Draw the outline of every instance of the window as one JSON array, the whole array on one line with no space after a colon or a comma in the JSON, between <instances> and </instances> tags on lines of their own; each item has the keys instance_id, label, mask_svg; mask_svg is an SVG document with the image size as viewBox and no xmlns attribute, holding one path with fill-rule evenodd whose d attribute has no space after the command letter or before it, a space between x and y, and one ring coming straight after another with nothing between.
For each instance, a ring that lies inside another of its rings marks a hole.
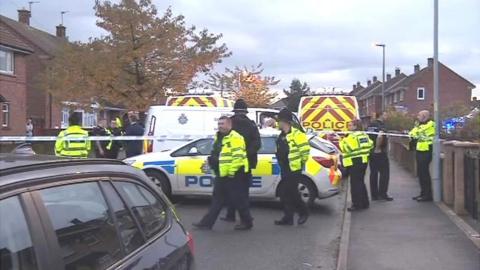
<instances>
[{"instance_id":1,"label":"window","mask_svg":"<svg viewBox=\"0 0 480 270\"><path fill-rule=\"evenodd\" d=\"M139 229L136 225L134 220L130 213L125 206L123 202L120 198L118 194L110 183L106 183L108 184L103 185L105 193L108 199L110 204L111 210L116 219L116 222L118 225L119 232L127 253L130 253L143 244L144 240L142 235Z\"/></svg>"},{"instance_id":2,"label":"window","mask_svg":"<svg viewBox=\"0 0 480 270\"><path fill-rule=\"evenodd\" d=\"M69 119L70 110L67 108L62 108L62 112L60 113L62 113L61 124L61 128L67 128L69 124L68 118Z\"/></svg>"},{"instance_id":3,"label":"window","mask_svg":"<svg viewBox=\"0 0 480 270\"><path fill-rule=\"evenodd\" d=\"M46 208L61 248L66 270L100 269L104 269L117 261L123 257L121 246L114 224L110 216L106 202L99 187L98 183L92 182L44 189L39 192Z\"/></svg>"},{"instance_id":4,"label":"window","mask_svg":"<svg viewBox=\"0 0 480 270\"><path fill-rule=\"evenodd\" d=\"M404 101L404 90L401 90L399 93L399 100L400 102Z\"/></svg>"},{"instance_id":5,"label":"window","mask_svg":"<svg viewBox=\"0 0 480 270\"><path fill-rule=\"evenodd\" d=\"M424 100L425 98L425 88L421 87L419 88L417 88L417 100Z\"/></svg>"},{"instance_id":6,"label":"window","mask_svg":"<svg viewBox=\"0 0 480 270\"><path fill-rule=\"evenodd\" d=\"M276 152L276 138L274 137L264 137L262 138L261 139L261 147L258 152L258 154L275 154Z\"/></svg>"},{"instance_id":7,"label":"window","mask_svg":"<svg viewBox=\"0 0 480 270\"><path fill-rule=\"evenodd\" d=\"M202 139L197 141L196 141L187 145L183 147L171 154L172 157L189 156L209 155L211 152L213 148L213 144L214 140L212 139Z\"/></svg>"},{"instance_id":8,"label":"window","mask_svg":"<svg viewBox=\"0 0 480 270\"><path fill-rule=\"evenodd\" d=\"M14 196L0 201L0 269L5 270L26 270L33 270L38 268L34 250L31 238L24 214L18 197Z\"/></svg>"},{"instance_id":9,"label":"window","mask_svg":"<svg viewBox=\"0 0 480 270\"><path fill-rule=\"evenodd\" d=\"M7 127L9 126L10 108L9 103L1 103L2 119L2 127Z\"/></svg>"},{"instance_id":10,"label":"window","mask_svg":"<svg viewBox=\"0 0 480 270\"><path fill-rule=\"evenodd\" d=\"M397 103L399 99L399 92L395 92L393 95L394 101L394 103Z\"/></svg>"},{"instance_id":11,"label":"window","mask_svg":"<svg viewBox=\"0 0 480 270\"><path fill-rule=\"evenodd\" d=\"M0 73L14 74L14 56L13 52L0 49Z\"/></svg>"},{"instance_id":12,"label":"window","mask_svg":"<svg viewBox=\"0 0 480 270\"><path fill-rule=\"evenodd\" d=\"M140 224L147 238L151 238L161 231L165 227L166 221L166 213L164 205L150 191L139 185L126 182L121 182L115 184L123 193L128 200L129 206Z\"/></svg>"},{"instance_id":13,"label":"window","mask_svg":"<svg viewBox=\"0 0 480 270\"><path fill-rule=\"evenodd\" d=\"M97 116L95 112L89 112L83 111L83 127L91 128L96 126L97 124Z\"/></svg>"}]
</instances>

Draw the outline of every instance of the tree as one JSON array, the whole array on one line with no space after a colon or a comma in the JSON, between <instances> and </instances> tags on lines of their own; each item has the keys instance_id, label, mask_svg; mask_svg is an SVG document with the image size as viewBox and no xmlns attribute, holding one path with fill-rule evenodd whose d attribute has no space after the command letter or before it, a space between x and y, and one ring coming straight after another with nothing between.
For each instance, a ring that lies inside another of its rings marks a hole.
<instances>
[{"instance_id":1,"label":"tree","mask_svg":"<svg viewBox=\"0 0 480 270\"><path fill-rule=\"evenodd\" d=\"M310 94L310 88L306 82L302 84L299 79L294 78L296 79L293 79L288 90L286 89L282 90L287 97L287 107L290 111L295 112L297 112L301 98L302 97Z\"/></svg>"},{"instance_id":2,"label":"tree","mask_svg":"<svg viewBox=\"0 0 480 270\"><path fill-rule=\"evenodd\" d=\"M60 100L69 100L84 103L108 101L115 104L121 104L131 109L142 109L169 93L179 93L186 92L198 73L207 73L217 63L231 55L225 44L217 45L222 36L209 33L206 29L198 32L194 26L187 27L183 16L174 16L170 8L159 17L155 6L148 0L121 0L118 4L107 1L97 0L94 7L98 20L96 25L106 31L107 35L97 38L92 38L86 43L67 43L49 65L41 80L47 90Z\"/></svg>"},{"instance_id":3,"label":"tree","mask_svg":"<svg viewBox=\"0 0 480 270\"><path fill-rule=\"evenodd\" d=\"M241 68L237 66L234 69L226 68L224 73L216 73L210 74L209 78L204 82L204 86L216 92L220 92L222 96L232 97L236 99L244 99L250 107L267 107L277 95L276 93L271 91L270 87L278 84L280 80L276 80L274 76L268 76L260 75L264 72L261 63L256 66L246 67Z\"/></svg>"}]
</instances>

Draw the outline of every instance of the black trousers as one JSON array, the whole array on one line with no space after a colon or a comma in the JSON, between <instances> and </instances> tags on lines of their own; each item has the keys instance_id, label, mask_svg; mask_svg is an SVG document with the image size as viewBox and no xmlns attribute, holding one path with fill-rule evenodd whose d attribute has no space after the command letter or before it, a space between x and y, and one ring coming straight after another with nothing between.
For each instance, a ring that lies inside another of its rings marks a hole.
<instances>
[{"instance_id":1,"label":"black trousers","mask_svg":"<svg viewBox=\"0 0 480 270\"><path fill-rule=\"evenodd\" d=\"M386 197L387 195L389 183L389 161L387 153L372 153L370 156L370 164L369 162L370 170L370 193L372 198Z\"/></svg>"},{"instance_id":2,"label":"black trousers","mask_svg":"<svg viewBox=\"0 0 480 270\"><path fill-rule=\"evenodd\" d=\"M428 198L432 198L431 176L430 175L429 166L432 160L432 151L430 150L428 151L417 151L416 153L417 173L419 180L421 191L421 196L424 197Z\"/></svg>"},{"instance_id":3,"label":"black trousers","mask_svg":"<svg viewBox=\"0 0 480 270\"><path fill-rule=\"evenodd\" d=\"M367 163L362 163L361 159L354 159L352 166L348 167L350 178L351 188L352 206L358 208L365 208L369 207L369 200L367 191L366 186L364 180L365 174L367 167Z\"/></svg>"},{"instance_id":4,"label":"black trousers","mask_svg":"<svg viewBox=\"0 0 480 270\"><path fill-rule=\"evenodd\" d=\"M299 215L304 215L308 214L308 210L307 206L303 200L302 200L298 189L299 181L302 176L301 172L289 172L285 173L282 173L281 177L280 186L280 200L282 204L284 213L283 219L288 220L292 220L296 211Z\"/></svg>"},{"instance_id":5,"label":"black trousers","mask_svg":"<svg viewBox=\"0 0 480 270\"><path fill-rule=\"evenodd\" d=\"M250 172L244 174L245 178L241 181L241 187L240 189L235 191L236 192L240 192L244 197L243 199L247 201L248 205L249 203L249 191L252 181L252 173ZM228 208L226 216L226 218L234 220L236 219L236 209L233 203L230 200L226 203L228 203Z\"/></svg>"},{"instance_id":6,"label":"black trousers","mask_svg":"<svg viewBox=\"0 0 480 270\"><path fill-rule=\"evenodd\" d=\"M244 199L245 197L239 192L235 192L242 188L242 181L244 173L238 173L236 177L230 178L216 178L215 180L211 204L209 209L206 215L201 219L200 223L207 226L212 227L215 223L223 207L229 203L233 204L234 208L238 210L242 223L247 224L247 225L252 223L252 218L249 210L249 206L248 201Z\"/></svg>"}]
</instances>

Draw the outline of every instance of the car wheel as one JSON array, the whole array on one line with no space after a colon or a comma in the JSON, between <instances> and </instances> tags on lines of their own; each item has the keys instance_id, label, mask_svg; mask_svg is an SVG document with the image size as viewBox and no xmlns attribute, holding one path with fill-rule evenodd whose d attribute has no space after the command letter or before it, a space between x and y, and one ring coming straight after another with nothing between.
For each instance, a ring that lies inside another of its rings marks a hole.
<instances>
[{"instance_id":1,"label":"car wheel","mask_svg":"<svg viewBox=\"0 0 480 270\"><path fill-rule=\"evenodd\" d=\"M308 206L313 206L314 202L317 197L318 196L317 191L313 183L310 179L306 177L302 177L299 182L299 186L298 187L301 198Z\"/></svg>"},{"instance_id":2,"label":"car wheel","mask_svg":"<svg viewBox=\"0 0 480 270\"><path fill-rule=\"evenodd\" d=\"M163 192L167 197L171 198L171 189L168 178L162 173L154 170L146 170L145 172L148 177L159 187L160 187Z\"/></svg>"}]
</instances>

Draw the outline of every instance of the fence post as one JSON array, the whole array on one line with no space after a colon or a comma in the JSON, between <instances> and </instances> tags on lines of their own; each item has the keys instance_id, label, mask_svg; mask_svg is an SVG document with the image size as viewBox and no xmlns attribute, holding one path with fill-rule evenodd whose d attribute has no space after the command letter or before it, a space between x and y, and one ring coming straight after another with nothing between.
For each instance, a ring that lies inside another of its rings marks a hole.
<instances>
[{"instance_id":1,"label":"fence post","mask_svg":"<svg viewBox=\"0 0 480 270\"><path fill-rule=\"evenodd\" d=\"M454 163L453 165L454 159L454 145L455 141L448 141L443 143L444 156L443 165L443 199L444 203L451 206L454 202Z\"/></svg>"},{"instance_id":2,"label":"fence post","mask_svg":"<svg viewBox=\"0 0 480 270\"><path fill-rule=\"evenodd\" d=\"M455 156L454 167L455 167L454 172L454 210L457 215L466 215L467 213L465 206L465 170L464 165L465 153L467 149L477 144L466 142L455 142L454 145L455 149L454 152Z\"/></svg>"}]
</instances>

